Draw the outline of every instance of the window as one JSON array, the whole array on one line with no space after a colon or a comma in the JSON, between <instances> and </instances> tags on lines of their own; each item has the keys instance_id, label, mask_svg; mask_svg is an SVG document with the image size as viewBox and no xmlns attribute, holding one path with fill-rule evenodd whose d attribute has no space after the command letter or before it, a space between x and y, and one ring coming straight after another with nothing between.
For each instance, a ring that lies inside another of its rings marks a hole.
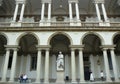
<instances>
[{"instance_id":1,"label":"window","mask_svg":"<svg viewBox=\"0 0 120 84\"><path fill-rule=\"evenodd\" d=\"M13 56L13 51L10 51L10 55L8 65L8 69L11 69Z\"/></svg>"},{"instance_id":2,"label":"window","mask_svg":"<svg viewBox=\"0 0 120 84\"><path fill-rule=\"evenodd\" d=\"M37 62L37 57L36 56L32 56L31 59L31 66L30 70L36 70Z\"/></svg>"},{"instance_id":3,"label":"window","mask_svg":"<svg viewBox=\"0 0 120 84\"><path fill-rule=\"evenodd\" d=\"M10 56L9 59L8 65L8 69L11 69L12 61L12 56Z\"/></svg>"}]
</instances>

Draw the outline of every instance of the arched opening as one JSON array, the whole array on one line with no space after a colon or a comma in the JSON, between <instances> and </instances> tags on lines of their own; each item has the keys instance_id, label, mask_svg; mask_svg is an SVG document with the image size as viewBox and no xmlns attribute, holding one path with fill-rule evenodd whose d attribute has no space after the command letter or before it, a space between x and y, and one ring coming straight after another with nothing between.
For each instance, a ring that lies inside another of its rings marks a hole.
<instances>
[{"instance_id":1,"label":"arched opening","mask_svg":"<svg viewBox=\"0 0 120 84\"><path fill-rule=\"evenodd\" d=\"M115 36L113 40L113 42L116 46L115 51L116 55L120 55L120 34L119 34Z\"/></svg>"},{"instance_id":2,"label":"arched opening","mask_svg":"<svg viewBox=\"0 0 120 84\"><path fill-rule=\"evenodd\" d=\"M113 44L117 45L116 46L114 52L115 50L116 63L117 61L118 73L120 70L120 64L119 66L120 62L119 59L120 61L120 34L118 34L114 37L113 42ZM118 75L120 75L119 73Z\"/></svg>"},{"instance_id":3,"label":"arched opening","mask_svg":"<svg viewBox=\"0 0 120 84\"><path fill-rule=\"evenodd\" d=\"M70 64L69 58L70 60L70 51L69 44L70 46L70 41L68 37L62 34L58 34L54 36L53 36L51 40L50 41L51 48L50 52L52 61L50 59L50 67L51 65L50 70L51 70L50 74L52 79L54 78L56 81L57 83L57 80L61 81L61 82L65 80L63 79L67 76L68 77L69 76L70 78L70 66L69 62ZM63 56L63 63L64 61L63 65L64 63L63 67L61 67L57 66L58 62L57 60L59 57L59 52L61 52Z\"/></svg>"},{"instance_id":4,"label":"arched opening","mask_svg":"<svg viewBox=\"0 0 120 84\"><path fill-rule=\"evenodd\" d=\"M19 54L18 59L19 63L17 64L20 65L16 68L19 70L17 71L21 73L18 74L27 74L29 78L31 77L35 78L36 77L33 72L34 71L36 70L37 62L37 50L36 45L38 45L38 41L35 36L32 35L32 34L28 34L20 38L19 44L20 48L18 52L18 56Z\"/></svg>"},{"instance_id":5,"label":"arched opening","mask_svg":"<svg viewBox=\"0 0 120 84\"><path fill-rule=\"evenodd\" d=\"M7 40L5 36L1 35L0 36L0 68L2 69L4 61L6 50L5 51L6 47L5 49L4 45L7 45ZM4 73L3 72L2 73L0 69L0 74ZM1 78L1 74L0 76Z\"/></svg>"},{"instance_id":6,"label":"arched opening","mask_svg":"<svg viewBox=\"0 0 120 84\"><path fill-rule=\"evenodd\" d=\"M8 44L7 43L7 41L6 37L5 37L2 35L0 35L0 54L3 54L1 55L5 54L6 51L4 45Z\"/></svg>"},{"instance_id":7,"label":"arched opening","mask_svg":"<svg viewBox=\"0 0 120 84\"><path fill-rule=\"evenodd\" d=\"M70 41L67 37L61 34L57 34L59 35L56 35L52 38L50 42L51 48L51 53L54 54L58 54L59 51L63 52L64 54L68 54L69 53L69 49Z\"/></svg>"},{"instance_id":8,"label":"arched opening","mask_svg":"<svg viewBox=\"0 0 120 84\"><path fill-rule=\"evenodd\" d=\"M86 45L84 47L83 53L84 57L83 60L84 58L84 68L85 80L89 80L90 78L90 73L93 72L95 76L96 73L96 77L98 75L99 76L98 72L99 74L100 72L100 70L97 70L97 68L100 69L97 65L99 65L101 56L102 54L102 52L100 48L101 44L101 41L99 37L93 34L89 34L85 36L82 42L82 44ZM96 65L96 70L95 68Z\"/></svg>"}]
</instances>

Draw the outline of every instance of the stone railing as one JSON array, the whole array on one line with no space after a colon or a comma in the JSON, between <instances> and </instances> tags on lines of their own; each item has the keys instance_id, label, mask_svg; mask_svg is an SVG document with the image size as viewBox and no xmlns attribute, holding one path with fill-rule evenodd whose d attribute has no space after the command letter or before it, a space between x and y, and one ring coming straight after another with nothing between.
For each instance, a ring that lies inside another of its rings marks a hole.
<instances>
[{"instance_id":1,"label":"stone railing","mask_svg":"<svg viewBox=\"0 0 120 84\"><path fill-rule=\"evenodd\" d=\"M71 24L70 22L44 22L44 23L42 22L42 25L40 25L41 23L40 22L32 22L32 23L29 23L29 22L22 22L22 23L19 23L19 22L14 23L14 25L11 26L12 23L10 22L7 23L7 22L0 22L0 27L41 27L41 26L61 26L62 27L63 26L64 27L64 26L81 26L81 27L87 27L87 26L96 27L96 26L100 26L100 23L99 22L82 22L80 23L81 25L78 25L78 22L72 22L72 25ZM120 27L120 22L114 22L114 23L113 22L112 23L110 22L109 24L110 24L111 27ZM19 26L16 26L17 23L19 23L20 25ZM104 23L103 23L104 24ZM104 26L105 26L105 25Z\"/></svg>"},{"instance_id":2,"label":"stone railing","mask_svg":"<svg viewBox=\"0 0 120 84\"><path fill-rule=\"evenodd\" d=\"M0 27L10 27L10 24L12 23L8 22L0 22Z\"/></svg>"}]
</instances>

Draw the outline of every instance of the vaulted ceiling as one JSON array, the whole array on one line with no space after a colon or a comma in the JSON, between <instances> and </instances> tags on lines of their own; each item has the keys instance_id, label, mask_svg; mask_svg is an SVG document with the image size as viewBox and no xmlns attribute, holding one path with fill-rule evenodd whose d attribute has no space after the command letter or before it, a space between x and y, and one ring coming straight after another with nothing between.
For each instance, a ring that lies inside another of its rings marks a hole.
<instances>
[{"instance_id":1,"label":"vaulted ceiling","mask_svg":"<svg viewBox=\"0 0 120 84\"><path fill-rule=\"evenodd\" d=\"M55 14L67 14L69 13L68 6L68 0L52 0L52 12L53 16ZM37 15L35 14L40 15L41 13L40 14L41 10L41 6L42 8L41 0L28 0L26 1L25 14L28 15ZM79 8L80 14L94 14L95 12L94 3L93 5L93 0L79 0ZM13 15L15 8L15 0L3 0L2 3L2 5L0 7L0 14L2 15L6 15L4 14L9 15ZM114 14L112 13L116 14L120 14L120 9L119 11L120 7L118 3L118 0L105 0L105 6L108 14ZM75 8L73 3L73 12L75 12ZM45 6L46 12L47 14L47 7L48 9L47 5Z\"/></svg>"}]
</instances>

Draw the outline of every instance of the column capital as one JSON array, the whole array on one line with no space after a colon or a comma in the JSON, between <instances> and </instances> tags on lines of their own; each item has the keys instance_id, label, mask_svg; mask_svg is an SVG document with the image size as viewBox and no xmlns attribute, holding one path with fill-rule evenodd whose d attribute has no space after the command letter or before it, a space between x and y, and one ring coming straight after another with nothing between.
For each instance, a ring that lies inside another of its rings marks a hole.
<instances>
[{"instance_id":1,"label":"column capital","mask_svg":"<svg viewBox=\"0 0 120 84\"><path fill-rule=\"evenodd\" d=\"M115 45L103 45L101 46L100 47L100 48L105 49L113 49L117 46Z\"/></svg>"},{"instance_id":2,"label":"column capital","mask_svg":"<svg viewBox=\"0 0 120 84\"><path fill-rule=\"evenodd\" d=\"M68 3L78 3L78 0L68 0Z\"/></svg>"},{"instance_id":3,"label":"column capital","mask_svg":"<svg viewBox=\"0 0 120 84\"><path fill-rule=\"evenodd\" d=\"M25 4L26 2L26 0L15 0L17 5L18 4L20 3L21 4Z\"/></svg>"},{"instance_id":4,"label":"column capital","mask_svg":"<svg viewBox=\"0 0 120 84\"><path fill-rule=\"evenodd\" d=\"M105 0L93 0L93 3L105 3Z\"/></svg>"},{"instance_id":5,"label":"column capital","mask_svg":"<svg viewBox=\"0 0 120 84\"><path fill-rule=\"evenodd\" d=\"M42 0L41 3L52 3L52 0Z\"/></svg>"},{"instance_id":6,"label":"column capital","mask_svg":"<svg viewBox=\"0 0 120 84\"><path fill-rule=\"evenodd\" d=\"M7 50L17 50L21 47L20 46L16 45L4 45L4 48L5 46Z\"/></svg>"},{"instance_id":7,"label":"column capital","mask_svg":"<svg viewBox=\"0 0 120 84\"><path fill-rule=\"evenodd\" d=\"M69 46L70 48L76 50L74 49L79 49L79 50L84 48L84 45L71 45Z\"/></svg>"},{"instance_id":8,"label":"column capital","mask_svg":"<svg viewBox=\"0 0 120 84\"><path fill-rule=\"evenodd\" d=\"M49 45L37 45L36 48L37 46L38 50L48 50L52 47Z\"/></svg>"}]
</instances>

